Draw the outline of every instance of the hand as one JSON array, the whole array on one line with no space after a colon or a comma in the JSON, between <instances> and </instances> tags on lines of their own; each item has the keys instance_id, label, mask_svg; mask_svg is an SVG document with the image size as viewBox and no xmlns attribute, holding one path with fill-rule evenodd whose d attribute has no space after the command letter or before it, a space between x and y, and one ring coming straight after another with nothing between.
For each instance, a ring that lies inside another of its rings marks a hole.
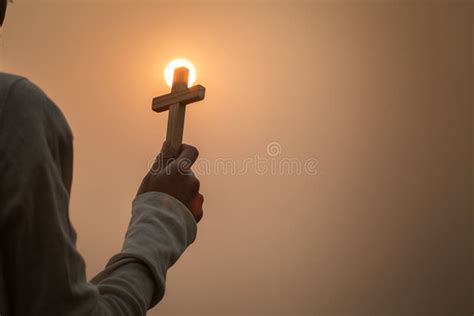
<instances>
[{"instance_id":1,"label":"hand","mask_svg":"<svg viewBox=\"0 0 474 316\"><path fill-rule=\"evenodd\" d=\"M193 164L196 160L199 154L196 148L189 145L183 144L180 149L179 154L172 149L169 142L167 140L163 145L162 149L151 169L144 178L136 195L139 195L148 192L162 192L174 197L183 203L191 212L197 222L199 222L203 216L203 211L202 207L204 199L202 194L199 193L200 183L193 173L190 169Z\"/></svg>"}]
</instances>

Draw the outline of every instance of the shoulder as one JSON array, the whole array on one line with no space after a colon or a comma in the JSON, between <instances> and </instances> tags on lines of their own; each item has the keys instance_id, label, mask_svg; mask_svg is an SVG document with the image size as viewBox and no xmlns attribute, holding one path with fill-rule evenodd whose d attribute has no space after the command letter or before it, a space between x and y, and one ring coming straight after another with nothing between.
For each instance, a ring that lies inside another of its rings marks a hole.
<instances>
[{"instance_id":1,"label":"shoulder","mask_svg":"<svg viewBox=\"0 0 474 316\"><path fill-rule=\"evenodd\" d=\"M4 73L0 73L0 122L3 121L2 116L7 116L21 120L28 120L30 124L35 122L54 121L65 121L63 114L53 101L35 84L25 77Z\"/></svg>"},{"instance_id":2,"label":"shoulder","mask_svg":"<svg viewBox=\"0 0 474 316\"><path fill-rule=\"evenodd\" d=\"M3 83L9 83L7 82L13 83L20 80L23 80L26 79L22 76L8 73L2 72L0 72L0 81Z\"/></svg>"},{"instance_id":3,"label":"shoulder","mask_svg":"<svg viewBox=\"0 0 474 316\"><path fill-rule=\"evenodd\" d=\"M62 112L50 98L36 85L24 77L0 73L0 144L7 142L1 138L17 139L26 143L54 143L58 137L68 142L72 137L72 133L66 120Z\"/></svg>"},{"instance_id":4,"label":"shoulder","mask_svg":"<svg viewBox=\"0 0 474 316\"><path fill-rule=\"evenodd\" d=\"M16 108L17 112L20 107L22 111L35 111L48 110L53 112L57 112L57 107L53 101L47 96L45 92L34 83L28 79L22 76L0 72L0 117L7 106Z\"/></svg>"},{"instance_id":5,"label":"shoulder","mask_svg":"<svg viewBox=\"0 0 474 316\"><path fill-rule=\"evenodd\" d=\"M0 112L10 95L15 85L22 81L27 80L23 77L19 76L0 72Z\"/></svg>"},{"instance_id":6,"label":"shoulder","mask_svg":"<svg viewBox=\"0 0 474 316\"><path fill-rule=\"evenodd\" d=\"M4 73L0 73L0 116L2 111L8 104L12 104L16 107L20 107L28 104L33 110L41 105L52 103L46 95L40 88L25 77Z\"/></svg>"},{"instance_id":7,"label":"shoulder","mask_svg":"<svg viewBox=\"0 0 474 316\"><path fill-rule=\"evenodd\" d=\"M18 81L25 80L26 80L26 78L22 76L8 73L2 72L0 72L0 82L2 83L2 87L4 83L9 84L13 84Z\"/></svg>"}]
</instances>

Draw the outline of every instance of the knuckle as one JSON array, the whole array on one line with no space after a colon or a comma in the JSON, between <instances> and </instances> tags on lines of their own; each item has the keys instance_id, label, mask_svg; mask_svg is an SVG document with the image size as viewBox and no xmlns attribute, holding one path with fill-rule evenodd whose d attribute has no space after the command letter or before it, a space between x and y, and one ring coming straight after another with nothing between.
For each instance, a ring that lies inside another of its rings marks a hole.
<instances>
[{"instance_id":1,"label":"knuckle","mask_svg":"<svg viewBox=\"0 0 474 316\"><path fill-rule=\"evenodd\" d=\"M179 171L177 166L174 164L170 165L168 165L168 166L165 170L167 175L174 176L179 175Z\"/></svg>"},{"instance_id":2,"label":"knuckle","mask_svg":"<svg viewBox=\"0 0 474 316\"><path fill-rule=\"evenodd\" d=\"M200 186L200 182L196 177L192 176L191 175L188 179L188 182L190 190L194 193L197 193L199 190Z\"/></svg>"},{"instance_id":3,"label":"knuckle","mask_svg":"<svg viewBox=\"0 0 474 316\"><path fill-rule=\"evenodd\" d=\"M185 158L181 160L180 160L178 164L177 165L179 171L184 174L188 174L189 173L188 169L191 167L192 163L189 158Z\"/></svg>"},{"instance_id":4,"label":"knuckle","mask_svg":"<svg viewBox=\"0 0 474 316\"><path fill-rule=\"evenodd\" d=\"M200 188L200 183L199 179L198 179L195 177L193 177L193 183L194 187L193 188L198 192Z\"/></svg>"},{"instance_id":5,"label":"knuckle","mask_svg":"<svg viewBox=\"0 0 474 316\"><path fill-rule=\"evenodd\" d=\"M204 211L201 209L196 216L196 222L202 221L200 220L202 219L204 215Z\"/></svg>"},{"instance_id":6,"label":"knuckle","mask_svg":"<svg viewBox=\"0 0 474 316\"><path fill-rule=\"evenodd\" d=\"M188 144L184 144L183 146L183 150L184 149L188 151L194 156L199 156L199 152L197 148L194 146Z\"/></svg>"},{"instance_id":7,"label":"knuckle","mask_svg":"<svg viewBox=\"0 0 474 316\"><path fill-rule=\"evenodd\" d=\"M195 156L198 157L199 155L199 151L196 147L192 146L191 147L192 151Z\"/></svg>"}]
</instances>

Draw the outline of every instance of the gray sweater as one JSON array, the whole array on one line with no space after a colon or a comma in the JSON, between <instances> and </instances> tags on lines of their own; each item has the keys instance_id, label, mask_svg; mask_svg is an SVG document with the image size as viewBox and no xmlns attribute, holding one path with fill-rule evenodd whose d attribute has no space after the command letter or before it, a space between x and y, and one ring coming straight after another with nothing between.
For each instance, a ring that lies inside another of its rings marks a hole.
<instances>
[{"instance_id":1,"label":"gray sweater","mask_svg":"<svg viewBox=\"0 0 474 316\"><path fill-rule=\"evenodd\" d=\"M72 177L72 133L61 111L39 88L26 79L0 72L0 316L71 315L145 315L147 310L157 304L164 295L166 273L196 236L197 227L193 216L182 203L168 195L156 192L142 194L133 201L131 219L121 252L111 258L104 270L90 282L86 281L84 260L76 249L76 235L69 219L68 208Z\"/></svg>"}]
</instances>

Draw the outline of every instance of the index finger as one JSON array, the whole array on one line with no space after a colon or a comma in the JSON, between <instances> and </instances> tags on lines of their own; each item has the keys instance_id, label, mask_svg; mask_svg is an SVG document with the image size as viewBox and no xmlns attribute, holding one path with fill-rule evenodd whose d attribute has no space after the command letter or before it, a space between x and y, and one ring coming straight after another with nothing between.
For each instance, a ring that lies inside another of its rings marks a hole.
<instances>
[{"instance_id":1,"label":"index finger","mask_svg":"<svg viewBox=\"0 0 474 316\"><path fill-rule=\"evenodd\" d=\"M171 142L169 140L165 140L162 147L160 154L163 158L168 160L176 157L177 154L175 149L171 146Z\"/></svg>"},{"instance_id":2,"label":"index finger","mask_svg":"<svg viewBox=\"0 0 474 316\"><path fill-rule=\"evenodd\" d=\"M155 173L166 167L176 156L176 152L172 147L170 141L166 140L163 144L162 148L159 154L155 159L150 171Z\"/></svg>"}]
</instances>

